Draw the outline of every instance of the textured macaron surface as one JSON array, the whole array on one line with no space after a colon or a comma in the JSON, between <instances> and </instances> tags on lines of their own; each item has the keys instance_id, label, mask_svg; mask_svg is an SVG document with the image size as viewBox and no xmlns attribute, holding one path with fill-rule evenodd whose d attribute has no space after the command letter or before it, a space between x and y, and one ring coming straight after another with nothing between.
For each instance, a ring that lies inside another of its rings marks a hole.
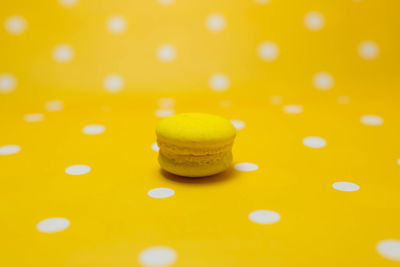
<instances>
[{"instance_id":1,"label":"textured macaron surface","mask_svg":"<svg viewBox=\"0 0 400 267\"><path fill-rule=\"evenodd\" d=\"M233 140L236 134L236 130L230 121L218 116L209 114L199 113L182 113L166 118L159 123L156 130L157 137L160 142L162 142L173 145L190 145L194 146L213 145L219 145L224 146L233 142Z\"/></svg>"},{"instance_id":2,"label":"textured macaron surface","mask_svg":"<svg viewBox=\"0 0 400 267\"><path fill-rule=\"evenodd\" d=\"M173 156L169 157L164 154L160 153L158 159L159 162L163 169L171 173L182 176L191 177L199 177L212 175L223 171L227 169L231 165L232 159L232 155L231 151L230 151L218 156L212 155L203 157L187 156L179 158Z\"/></svg>"},{"instance_id":3,"label":"textured macaron surface","mask_svg":"<svg viewBox=\"0 0 400 267\"><path fill-rule=\"evenodd\" d=\"M197 113L182 113L166 118L158 124L156 131L159 149L159 162L162 167L169 172L179 175L193 177L205 176L215 174L223 171L229 167L232 161L232 146L236 134L236 130L231 122L221 117L209 114Z\"/></svg>"}]
</instances>

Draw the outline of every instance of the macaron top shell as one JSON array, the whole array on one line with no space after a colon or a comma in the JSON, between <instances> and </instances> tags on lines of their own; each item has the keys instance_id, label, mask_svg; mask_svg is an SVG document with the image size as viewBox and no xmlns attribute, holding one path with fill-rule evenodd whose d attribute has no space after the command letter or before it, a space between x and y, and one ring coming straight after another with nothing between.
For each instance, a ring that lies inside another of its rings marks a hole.
<instances>
[{"instance_id":1,"label":"macaron top shell","mask_svg":"<svg viewBox=\"0 0 400 267\"><path fill-rule=\"evenodd\" d=\"M171 143L177 145L190 145L194 146L209 145L222 145L232 143L237 131L230 121L218 116L204 113L183 113L168 117L159 123L156 129L158 141Z\"/></svg>"}]
</instances>

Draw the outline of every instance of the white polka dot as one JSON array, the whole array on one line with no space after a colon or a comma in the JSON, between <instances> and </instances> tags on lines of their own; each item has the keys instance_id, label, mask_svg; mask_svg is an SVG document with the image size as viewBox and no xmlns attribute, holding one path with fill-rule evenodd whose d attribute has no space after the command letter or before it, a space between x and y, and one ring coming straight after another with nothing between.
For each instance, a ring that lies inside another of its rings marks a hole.
<instances>
[{"instance_id":1,"label":"white polka dot","mask_svg":"<svg viewBox=\"0 0 400 267\"><path fill-rule=\"evenodd\" d=\"M313 77L313 86L320 90L328 90L332 88L334 84L334 80L331 74L327 72L317 72Z\"/></svg>"},{"instance_id":2,"label":"white polka dot","mask_svg":"<svg viewBox=\"0 0 400 267\"><path fill-rule=\"evenodd\" d=\"M154 246L156 247L151 247L144 250L139 254L139 263L145 266L168 266L172 264L176 261L177 257L177 255L175 251L171 248L163 246Z\"/></svg>"},{"instance_id":3,"label":"white polka dot","mask_svg":"<svg viewBox=\"0 0 400 267\"><path fill-rule=\"evenodd\" d=\"M258 47L258 54L261 59L268 62L273 61L278 57L279 53L279 48L274 42L268 41L263 41Z\"/></svg>"},{"instance_id":4,"label":"white polka dot","mask_svg":"<svg viewBox=\"0 0 400 267\"><path fill-rule=\"evenodd\" d=\"M210 31L215 32L219 32L223 30L225 28L226 24L226 20L224 16L220 14L216 14L216 13L208 16L206 20L206 26Z\"/></svg>"},{"instance_id":5,"label":"white polka dot","mask_svg":"<svg viewBox=\"0 0 400 267\"><path fill-rule=\"evenodd\" d=\"M48 112L52 112L61 111L63 109L64 105L62 101L58 100L50 100L45 103L45 108Z\"/></svg>"},{"instance_id":6,"label":"white polka dot","mask_svg":"<svg viewBox=\"0 0 400 267\"><path fill-rule=\"evenodd\" d=\"M271 96L270 99L270 103L274 105L278 105L283 103L283 97L281 96Z\"/></svg>"},{"instance_id":7,"label":"white polka dot","mask_svg":"<svg viewBox=\"0 0 400 267\"><path fill-rule=\"evenodd\" d=\"M228 100L223 100L219 102L220 107L227 108L231 106L232 105L232 101Z\"/></svg>"},{"instance_id":8,"label":"white polka dot","mask_svg":"<svg viewBox=\"0 0 400 267\"><path fill-rule=\"evenodd\" d=\"M159 109L155 111L155 116L158 117L167 117L173 115L175 113L174 110L170 109Z\"/></svg>"},{"instance_id":9,"label":"white polka dot","mask_svg":"<svg viewBox=\"0 0 400 267\"><path fill-rule=\"evenodd\" d=\"M31 113L33 114L28 114L24 115L24 121L29 122L38 122L43 120L44 119L44 115L40 113Z\"/></svg>"},{"instance_id":10,"label":"white polka dot","mask_svg":"<svg viewBox=\"0 0 400 267\"><path fill-rule=\"evenodd\" d=\"M16 145L5 145L0 147L0 155L9 155L17 153L21 150L20 146Z\"/></svg>"},{"instance_id":11,"label":"white polka dot","mask_svg":"<svg viewBox=\"0 0 400 267\"><path fill-rule=\"evenodd\" d=\"M159 3L163 5L170 5L174 3L174 0L158 0Z\"/></svg>"},{"instance_id":12,"label":"white polka dot","mask_svg":"<svg viewBox=\"0 0 400 267\"><path fill-rule=\"evenodd\" d=\"M325 23L325 20L323 15L319 12L315 11L311 11L306 14L304 18L304 24L306 27L307 28L312 31L317 31L323 28Z\"/></svg>"},{"instance_id":13,"label":"white polka dot","mask_svg":"<svg viewBox=\"0 0 400 267\"><path fill-rule=\"evenodd\" d=\"M78 0L59 0L57 1L61 4L60 5L66 8L70 8L74 6L78 3Z\"/></svg>"},{"instance_id":14,"label":"white polka dot","mask_svg":"<svg viewBox=\"0 0 400 267\"><path fill-rule=\"evenodd\" d=\"M358 191L360 188L360 186L354 183L348 182L336 182L332 184L332 187L337 190L342 191L350 192L354 191Z\"/></svg>"},{"instance_id":15,"label":"white polka dot","mask_svg":"<svg viewBox=\"0 0 400 267\"><path fill-rule=\"evenodd\" d=\"M244 128L245 126L245 122L244 122L240 120L231 120L231 122L237 130L240 130Z\"/></svg>"},{"instance_id":16,"label":"white polka dot","mask_svg":"<svg viewBox=\"0 0 400 267\"><path fill-rule=\"evenodd\" d=\"M126 19L122 16L118 15L114 15L114 16L109 17L106 23L106 26L109 32L115 34L120 34L126 31L127 25Z\"/></svg>"},{"instance_id":17,"label":"white polka dot","mask_svg":"<svg viewBox=\"0 0 400 267\"><path fill-rule=\"evenodd\" d=\"M7 73L4 73L0 74L0 93L8 93L12 91L16 88L17 84L17 80L14 75Z\"/></svg>"},{"instance_id":18,"label":"white polka dot","mask_svg":"<svg viewBox=\"0 0 400 267\"><path fill-rule=\"evenodd\" d=\"M270 3L271 0L255 0L256 3L260 4L264 5L262 4L266 4Z\"/></svg>"},{"instance_id":19,"label":"white polka dot","mask_svg":"<svg viewBox=\"0 0 400 267\"><path fill-rule=\"evenodd\" d=\"M341 104L349 104L350 100L350 97L348 96L339 96L337 99L338 103Z\"/></svg>"},{"instance_id":20,"label":"white polka dot","mask_svg":"<svg viewBox=\"0 0 400 267\"><path fill-rule=\"evenodd\" d=\"M167 198L173 196L175 194L174 190L167 188L155 188L148 191L148 195L153 198Z\"/></svg>"},{"instance_id":21,"label":"white polka dot","mask_svg":"<svg viewBox=\"0 0 400 267\"><path fill-rule=\"evenodd\" d=\"M159 151L159 148L157 142L154 142L154 144L153 142L151 146L152 150L153 150L157 152Z\"/></svg>"},{"instance_id":22,"label":"white polka dot","mask_svg":"<svg viewBox=\"0 0 400 267\"><path fill-rule=\"evenodd\" d=\"M19 35L25 32L27 28L27 22L25 18L21 16L15 15L17 16L11 16L7 18L4 25L6 30L9 34L18 35Z\"/></svg>"},{"instance_id":23,"label":"white polka dot","mask_svg":"<svg viewBox=\"0 0 400 267\"><path fill-rule=\"evenodd\" d=\"M361 123L365 124L366 125L375 126L382 125L384 120L383 119L382 117L375 115L363 115L361 118Z\"/></svg>"},{"instance_id":24,"label":"white polka dot","mask_svg":"<svg viewBox=\"0 0 400 267\"><path fill-rule=\"evenodd\" d=\"M400 157L397 161L397 164L400 165Z\"/></svg>"},{"instance_id":25,"label":"white polka dot","mask_svg":"<svg viewBox=\"0 0 400 267\"><path fill-rule=\"evenodd\" d=\"M177 52L175 47L169 44L162 44L164 45L160 45L157 49L157 58L161 61L166 63L167 62L171 62L176 58Z\"/></svg>"},{"instance_id":26,"label":"white polka dot","mask_svg":"<svg viewBox=\"0 0 400 267\"><path fill-rule=\"evenodd\" d=\"M303 144L308 147L313 148L321 148L325 147L327 143L326 140L320 137L312 136L310 136L303 139Z\"/></svg>"},{"instance_id":27,"label":"white polka dot","mask_svg":"<svg viewBox=\"0 0 400 267\"><path fill-rule=\"evenodd\" d=\"M80 175L85 174L89 172L90 172L91 168L89 166L85 165L78 164L80 165L73 165L67 168L66 168L65 172L68 174L73 175Z\"/></svg>"},{"instance_id":28,"label":"white polka dot","mask_svg":"<svg viewBox=\"0 0 400 267\"><path fill-rule=\"evenodd\" d=\"M124 81L123 77L118 74L111 74L107 76L106 76L103 82L103 85L106 91L111 93L115 93L120 91L123 89L124 85Z\"/></svg>"},{"instance_id":29,"label":"white polka dot","mask_svg":"<svg viewBox=\"0 0 400 267\"><path fill-rule=\"evenodd\" d=\"M252 212L251 212L248 217L253 222L259 224L272 224L278 222L280 219L280 214L274 211L268 210L256 210Z\"/></svg>"},{"instance_id":30,"label":"white polka dot","mask_svg":"<svg viewBox=\"0 0 400 267\"><path fill-rule=\"evenodd\" d=\"M99 124L90 124L92 125L88 125L83 128L83 133L89 135L95 135L103 133L105 131L105 127L103 125Z\"/></svg>"},{"instance_id":31,"label":"white polka dot","mask_svg":"<svg viewBox=\"0 0 400 267\"><path fill-rule=\"evenodd\" d=\"M250 171L254 171L258 169L258 165L254 164L255 163L241 162L243 163L238 163L234 165L234 168L239 171L249 172Z\"/></svg>"},{"instance_id":32,"label":"white polka dot","mask_svg":"<svg viewBox=\"0 0 400 267\"><path fill-rule=\"evenodd\" d=\"M358 47L358 52L360 56L361 57L366 60L370 60L374 59L378 56L379 52L379 48L378 46L375 42L371 41L364 41L360 43Z\"/></svg>"},{"instance_id":33,"label":"white polka dot","mask_svg":"<svg viewBox=\"0 0 400 267\"><path fill-rule=\"evenodd\" d=\"M54 60L59 63L66 63L70 61L74 58L74 51L72 47L70 45L66 44L59 44L54 48L52 53L53 57Z\"/></svg>"},{"instance_id":34,"label":"white polka dot","mask_svg":"<svg viewBox=\"0 0 400 267\"><path fill-rule=\"evenodd\" d=\"M283 110L285 113L292 114L298 114L303 112L303 107L300 105L285 105L283 106Z\"/></svg>"},{"instance_id":35,"label":"white polka dot","mask_svg":"<svg viewBox=\"0 0 400 267\"><path fill-rule=\"evenodd\" d=\"M219 92L226 91L230 86L230 81L228 77L224 74L220 73L215 73L217 74L212 75L210 79L209 80L209 86L215 91Z\"/></svg>"},{"instance_id":36,"label":"white polka dot","mask_svg":"<svg viewBox=\"0 0 400 267\"><path fill-rule=\"evenodd\" d=\"M400 240L392 239L386 239L388 240L383 240L377 243L377 244L376 248L379 254L385 258L395 261L400 261Z\"/></svg>"},{"instance_id":37,"label":"white polka dot","mask_svg":"<svg viewBox=\"0 0 400 267\"><path fill-rule=\"evenodd\" d=\"M59 217L53 217L55 218L50 218L43 220L38 223L36 227L39 232L48 233L52 233L59 232L64 230L70 226L70 222L68 219Z\"/></svg>"},{"instance_id":38,"label":"white polka dot","mask_svg":"<svg viewBox=\"0 0 400 267\"><path fill-rule=\"evenodd\" d=\"M175 103L175 100L172 98L160 98L158 101L158 106L162 108L170 108L174 107Z\"/></svg>"}]
</instances>

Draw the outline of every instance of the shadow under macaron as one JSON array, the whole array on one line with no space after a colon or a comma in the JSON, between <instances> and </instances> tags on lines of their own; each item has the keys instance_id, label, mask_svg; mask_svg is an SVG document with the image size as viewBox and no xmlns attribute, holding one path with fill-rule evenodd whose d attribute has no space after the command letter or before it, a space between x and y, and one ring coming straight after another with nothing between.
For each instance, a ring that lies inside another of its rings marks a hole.
<instances>
[{"instance_id":1,"label":"shadow under macaron","mask_svg":"<svg viewBox=\"0 0 400 267\"><path fill-rule=\"evenodd\" d=\"M163 177L169 180L176 182L182 183L197 184L212 183L225 182L230 180L237 176L237 173L232 166L231 167L224 171L220 173L208 176L200 177L188 177L176 175L168 172L161 168L160 167L160 172Z\"/></svg>"}]
</instances>

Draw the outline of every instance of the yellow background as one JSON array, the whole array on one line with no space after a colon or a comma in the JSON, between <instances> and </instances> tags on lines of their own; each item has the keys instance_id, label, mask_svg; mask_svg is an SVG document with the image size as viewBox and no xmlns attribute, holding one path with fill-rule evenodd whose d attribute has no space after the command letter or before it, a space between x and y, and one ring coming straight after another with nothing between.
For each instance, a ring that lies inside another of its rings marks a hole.
<instances>
[{"instance_id":1,"label":"yellow background","mask_svg":"<svg viewBox=\"0 0 400 267\"><path fill-rule=\"evenodd\" d=\"M0 155L0 202L1 266L139 266L137 255L146 248L161 245L173 248L177 254L176 266L398 266L399 262L388 260L377 253L376 246L380 240L400 238L400 166L396 163L400 155L400 75L399 2L395 0L282 1L272 0L263 6L251 0L229 1L176 1L170 5L162 5L156 1L108 1L80 0L74 7L66 8L56 1L22 1L2 0L0 8L0 73L11 73L17 80L17 86L12 92L0 94L0 145L17 144L22 150L15 155ZM256 172L240 172L234 169L218 176L194 180L161 174L151 145L155 140L154 128L160 118L155 115L159 98L175 98L174 112L202 111L244 121L247 126L238 132L234 148L235 162L254 162L260 167ZM59 233L47 234L36 231L38 221L51 217L65 217L71 221L70 227ZM248 220L248 213L258 209L274 210L282 216L277 224L259 225ZM262 61L257 53L257 46L264 40L274 41L279 48L279 56L272 62ZM27 30L20 35L8 34L3 23L11 15L22 15L27 21ZM317 11L324 15L325 25L320 31L309 31L302 21L309 11ZM59 64L52 57L53 47L62 43L70 44L74 51L73 60ZM313 74L322 71L329 72L335 80L331 90L321 91L312 85ZM110 93L103 88L104 77L115 72L124 78L124 86L120 92ZM372 61L359 56L358 46L364 40L372 40L379 46L379 54ZM112 35L107 29L106 21L112 15L123 15L127 22L126 32ZM224 73L230 80L230 87L222 93L210 90L209 79L214 73ZM215 34L206 28L206 17L212 13L220 13L226 18L226 28ZM158 46L165 43L174 45L178 55L171 63L160 62L155 54ZM149 189L165 186L174 190L176 195L166 199L152 199L147 194ZM304 146L301 141L308 136L322 136L327 142L326 148L314 149ZM87 175L72 176L65 173L65 168L75 164L87 164L93 169ZM343 192L333 189L332 184L339 181L348 181L360 185L359 192ZM92 136L82 134L82 127L94 123L102 124L107 128L103 134ZM385 121L380 126L363 125L359 117L368 114L380 115ZM59 99L65 106L60 112L46 112L45 101ZM27 123L22 117L31 113L44 113L44 121ZM299 114L288 114L283 111L286 104L301 105L305 110ZM339 96L349 96L349 103L338 103ZM282 102L271 102L271 96L282 96Z\"/></svg>"}]
</instances>

